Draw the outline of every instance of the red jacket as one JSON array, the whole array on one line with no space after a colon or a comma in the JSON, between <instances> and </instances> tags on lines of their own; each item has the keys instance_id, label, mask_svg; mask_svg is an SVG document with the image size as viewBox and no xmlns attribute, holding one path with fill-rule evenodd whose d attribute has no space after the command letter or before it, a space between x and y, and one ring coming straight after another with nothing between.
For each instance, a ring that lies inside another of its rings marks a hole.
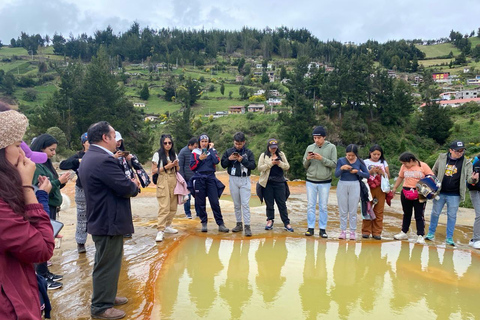
<instances>
[{"instance_id":1,"label":"red jacket","mask_svg":"<svg viewBox=\"0 0 480 320\"><path fill-rule=\"evenodd\" d=\"M0 199L0 319L41 319L38 285L33 265L35 263L46 261L53 255L54 243L53 231L48 214L43 209L42 204L31 204L26 206L26 215L31 218L28 222L22 217L15 213L7 203Z\"/></svg>"}]
</instances>

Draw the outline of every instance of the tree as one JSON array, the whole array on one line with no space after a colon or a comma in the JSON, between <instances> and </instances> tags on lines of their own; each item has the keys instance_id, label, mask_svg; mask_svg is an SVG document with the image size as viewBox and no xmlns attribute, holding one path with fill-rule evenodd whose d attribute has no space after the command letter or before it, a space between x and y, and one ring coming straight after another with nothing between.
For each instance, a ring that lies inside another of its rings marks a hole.
<instances>
[{"instance_id":1,"label":"tree","mask_svg":"<svg viewBox=\"0 0 480 320\"><path fill-rule=\"evenodd\" d=\"M287 74L285 66L283 66L281 67L280 76L280 80L286 79L287 78Z\"/></svg>"},{"instance_id":2,"label":"tree","mask_svg":"<svg viewBox=\"0 0 480 320\"><path fill-rule=\"evenodd\" d=\"M248 89L244 86L240 86L239 89L239 94L241 99L243 100L248 99L249 95Z\"/></svg>"},{"instance_id":3,"label":"tree","mask_svg":"<svg viewBox=\"0 0 480 320\"><path fill-rule=\"evenodd\" d=\"M269 78L265 69L262 74L261 82L263 85L267 83L269 83Z\"/></svg>"},{"instance_id":4,"label":"tree","mask_svg":"<svg viewBox=\"0 0 480 320\"><path fill-rule=\"evenodd\" d=\"M419 133L433 139L441 145L445 143L449 136L449 130L453 127L453 122L450 117L449 111L436 103L429 102L422 108L418 122L417 126Z\"/></svg>"},{"instance_id":5,"label":"tree","mask_svg":"<svg viewBox=\"0 0 480 320\"><path fill-rule=\"evenodd\" d=\"M150 96L149 88L148 87L147 83L144 83L143 87L140 92L140 98L143 100L148 100Z\"/></svg>"},{"instance_id":6,"label":"tree","mask_svg":"<svg viewBox=\"0 0 480 320\"><path fill-rule=\"evenodd\" d=\"M172 97L176 96L175 95L177 86L175 77L172 74L167 80L165 84L162 88L162 89L165 93L164 97L166 101L172 101Z\"/></svg>"},{"instance_id":7,"label":"tree","mask_svg":"<svg viewBox=\"0 0 480 320\"><path fill-rule=\"evenodd\" d=\"M225 92L225 86L223 82L221 83L220 92L223 96Z\"/></svg>"}]
</instances>

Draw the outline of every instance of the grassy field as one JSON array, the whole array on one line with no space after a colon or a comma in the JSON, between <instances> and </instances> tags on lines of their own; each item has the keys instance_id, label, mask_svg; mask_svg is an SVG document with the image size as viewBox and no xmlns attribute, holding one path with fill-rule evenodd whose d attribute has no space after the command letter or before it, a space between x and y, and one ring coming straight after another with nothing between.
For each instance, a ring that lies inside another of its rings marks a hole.
<instances>
[{"instance_id":1,"label":"grassy field","mask_svg":"<svg viewBox=\"0 0 480 320\"><path fill-rule=\"evenodd\" d=\"M448 68L448 66L449 62L454 59L432 59L430 60L422 60L418 61L420 65L423 65L424 67L439 66L443 63L445 63Z\"/></svg>"},{"instance_id":2,"label":"grassy field","mask_svg":"<svg viewBox=\"0 0 480 320\"><path fill-rule=\"evenodd\" d=\"M449 55L448 54L452 51L454 55L456 55L460 54L460 52L453 44L449 43L442 43L444 44L430 45L426 46L422 45L415 45L417 48L426 54L426 58L432 58Z\"/></svg>"},{"instance_id":3,"label":"grassy field","mask_svg":"<svg viewBox=\"0 0 480 320\"><path fill-rule=\"evenodd\" d=\"M472 49L478 45L480 44L480 38L478 37L472 37L470 38L469 39L469 40L472 46Z\"/></svg>"}]
</instances>

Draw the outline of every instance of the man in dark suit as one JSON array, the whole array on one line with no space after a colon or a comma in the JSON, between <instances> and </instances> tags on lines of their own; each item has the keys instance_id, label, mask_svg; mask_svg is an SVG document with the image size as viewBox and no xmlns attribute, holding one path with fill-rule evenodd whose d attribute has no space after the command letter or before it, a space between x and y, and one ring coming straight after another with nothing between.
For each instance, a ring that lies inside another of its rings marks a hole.
<instances>
[{"instance_id":1,"label":"man in dark suit","mask_svg":"<svg viewBox=\"0 0 480 320\"><path fill-rule=\"evenodd\" d=\"M116 149L115 130L105 121L101 121L90 126L87 133L90 147L82 159L79 171L79 177L85 190L87 217L87 232L91 234L96 248L95 262L92 275L93 287L91 310L92 318L105 319L120 319L126 315L124 311L112 307L127 303L128 299L124 297L116 297L118 282L123 254L123 235L130 234L134 231L131 212L130 199L139 193L139 185L138 181L128 179L125 175L117 160L112 156Z\"/></svg>"}]
</instances>

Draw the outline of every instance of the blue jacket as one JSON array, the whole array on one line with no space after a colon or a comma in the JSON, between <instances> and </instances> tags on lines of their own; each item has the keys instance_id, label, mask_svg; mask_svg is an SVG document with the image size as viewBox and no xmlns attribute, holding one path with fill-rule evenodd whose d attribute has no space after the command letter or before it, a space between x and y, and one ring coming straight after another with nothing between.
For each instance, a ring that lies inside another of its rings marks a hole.
<instances>
[{"instance_id":1,"label":"blue jacket","mask_svg":"<svg viewBox=\"0 0 480 320\"><path fill-rule=\"evenodd\" d=\"M353 164L350 164L346 158L342 157L342 158L338 159L337 166L336 165L335 175L336 177L340 177L340 180L345 181L356 181L362 178L366 178L368 179L370 175L363 161L360 161L359 157ZM351 165L353 169L357 169L359 173L353 174L349 171L339 169L342 166L346 164Z\"/></svg>"},{"instance_id":2,"label":"blue jacket","mask_svg":"<svg viewBox=\"0 0 480 320\"><path fill-rule=\"evenodd\" d=\"M134 231L131 212L130 197L134 197L138 194L139 190L136 184L126 177L123 169L115 158L99 147L92 145L83 157L79 170L79 174L85 193L86 201L87 223L87 232L93 235L104 236L110 236L130 234Z\"/></svg>"},{"instance_id":3,"label":"blue jacket","mask_svg":"<svg viewBox=\"0 0 480 320\"><path fill-rule=\"evenodd\" d=\"M195 173L207 175L216 172L216 165L221 161L215 149L209 149L207 152L207 156L204 160L200 160L200 156L202 152L202 149L197 148L192 151L190 161L190 169Z\"/></svg>"}]
</instances>

